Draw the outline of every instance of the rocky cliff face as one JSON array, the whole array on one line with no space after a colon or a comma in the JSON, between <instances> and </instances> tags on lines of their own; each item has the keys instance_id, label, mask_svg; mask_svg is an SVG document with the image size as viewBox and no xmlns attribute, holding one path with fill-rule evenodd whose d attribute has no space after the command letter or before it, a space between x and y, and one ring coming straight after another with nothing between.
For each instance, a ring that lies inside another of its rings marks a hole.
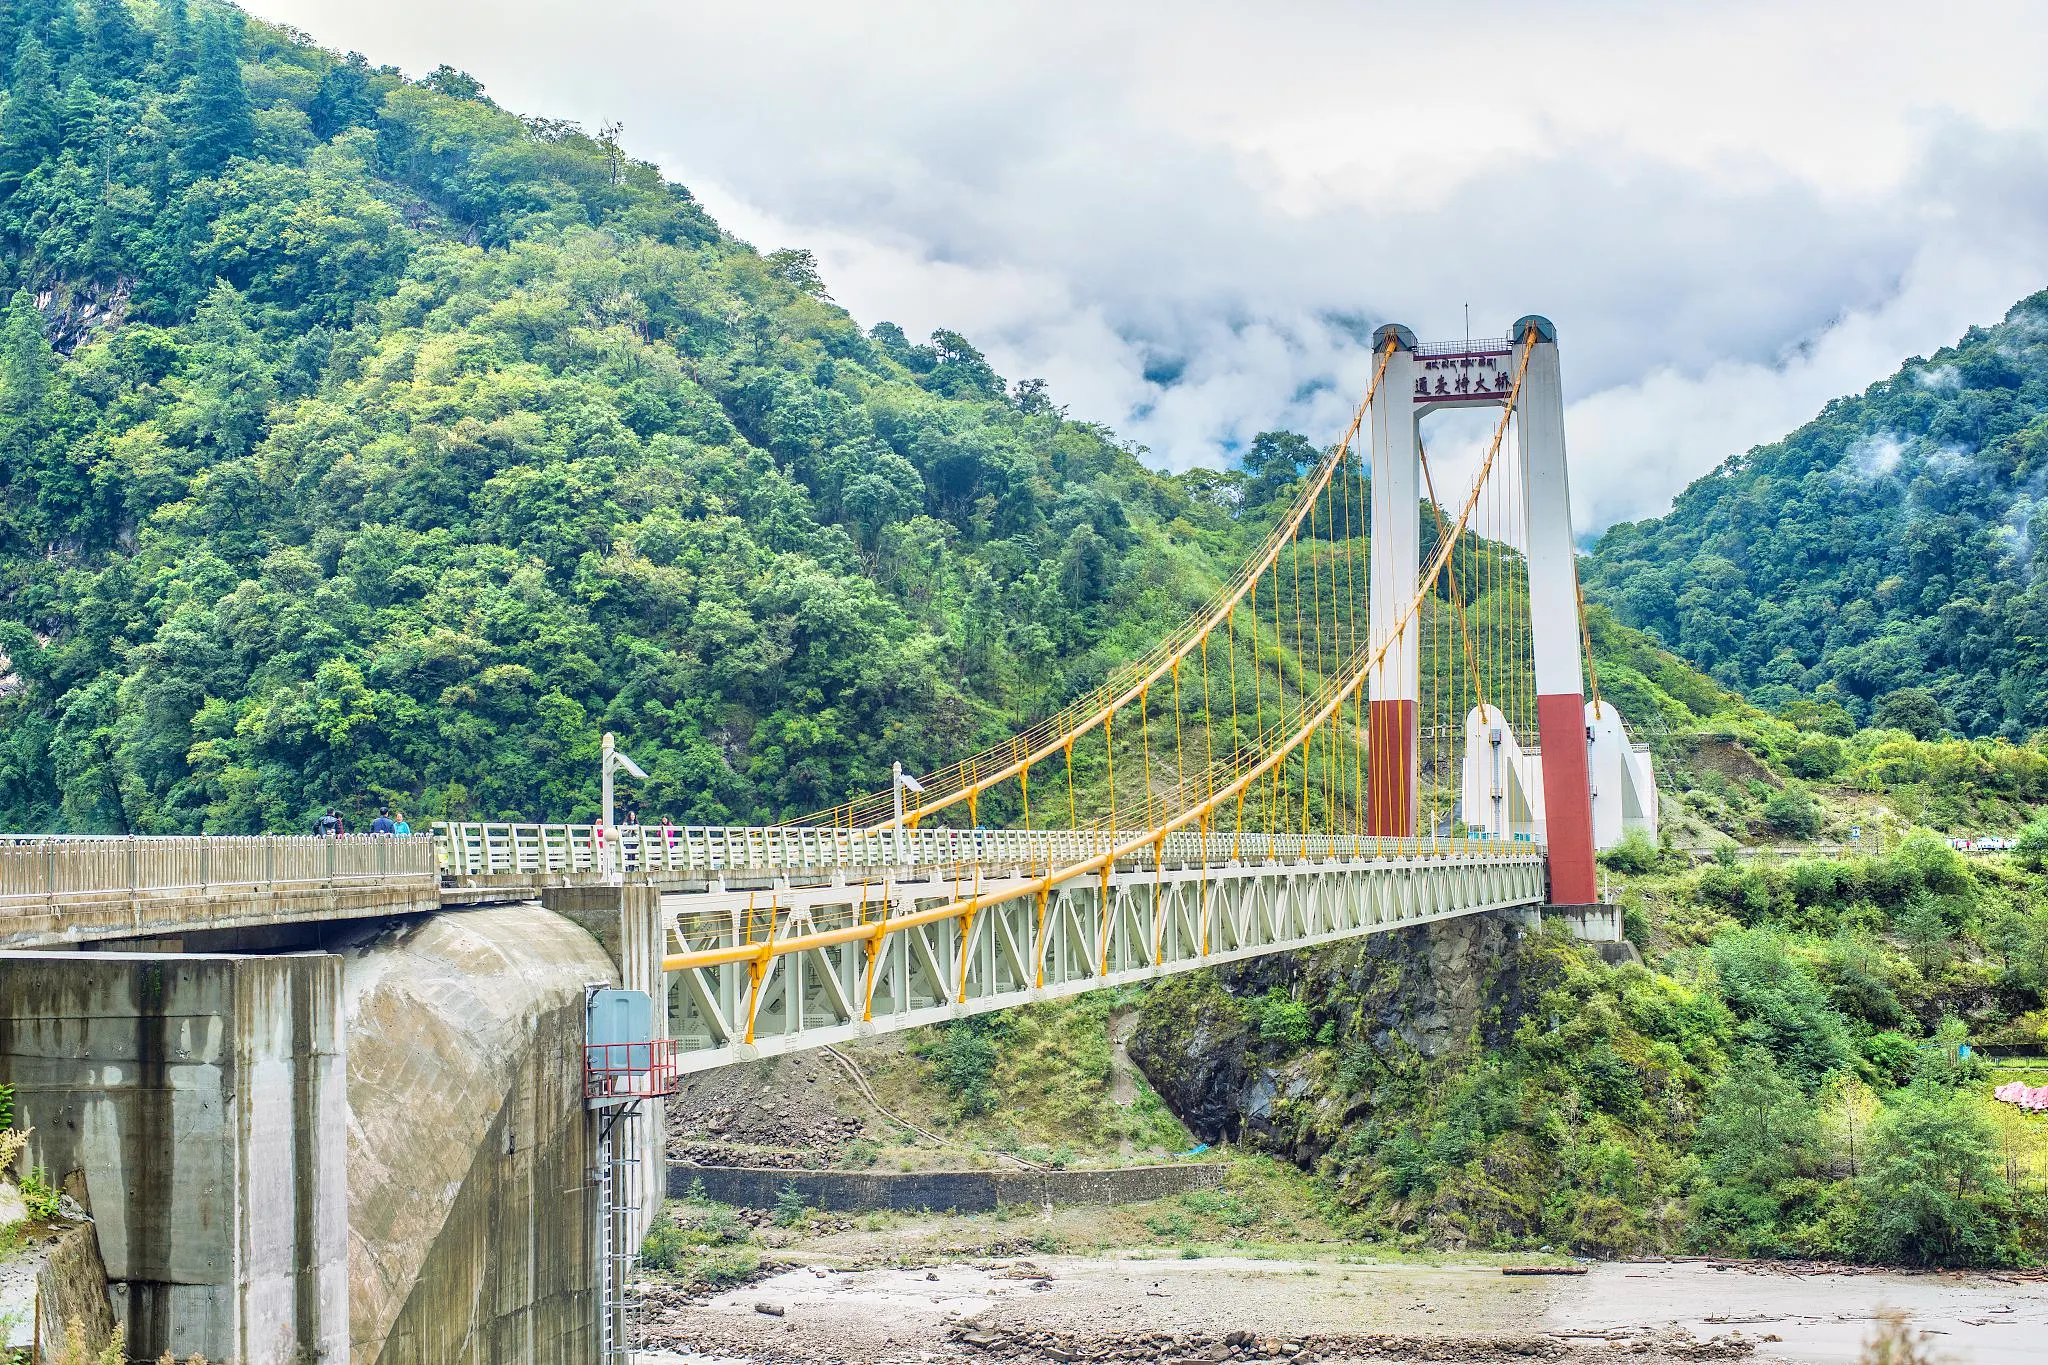
<instances>
[{"instance_id":1,"label":"rocky cliff face","mask_svg":"<svg viewBox=\"0 0 2048 1365\"><path fill-rule=\"evenodd\" d=\"M1521 962L1522 927L1506 915L1486 914L1447 920L1309 951L1258 959L1164 982L1149 997L1128 1047L1132 1058L1184 1123L1205 1141L1242 1141L1310 1165L1333 1144L1358 1106L1352 1097L1369 1088L1372 1071L1426 1064L1475 1044L1491 1045L1510 1033L1532 995Z\"/></svg>"}]
</instances>

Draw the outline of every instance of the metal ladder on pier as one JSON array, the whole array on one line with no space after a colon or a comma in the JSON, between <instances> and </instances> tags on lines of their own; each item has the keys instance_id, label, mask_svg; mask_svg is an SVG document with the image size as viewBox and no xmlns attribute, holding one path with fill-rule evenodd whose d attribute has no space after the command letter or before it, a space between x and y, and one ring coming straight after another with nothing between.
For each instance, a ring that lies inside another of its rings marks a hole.
<instances>
[{"instance_id":1,"label":"metal ladder on pier","mask_svg":"<svg viewBox=\"0 0 2048 1365\"><path fill-rule=\"evenodd\" d=\"M636 1255L632 1225L637 1211L638 1158L619 1155L618 1125L637 1116L638 1103L603 1111L596 1117L599 1133L596 1169L598 1194L600 1362L604 1365L630 1365L633 1320L631 1282Z\"/></svg>"}]
</instances>

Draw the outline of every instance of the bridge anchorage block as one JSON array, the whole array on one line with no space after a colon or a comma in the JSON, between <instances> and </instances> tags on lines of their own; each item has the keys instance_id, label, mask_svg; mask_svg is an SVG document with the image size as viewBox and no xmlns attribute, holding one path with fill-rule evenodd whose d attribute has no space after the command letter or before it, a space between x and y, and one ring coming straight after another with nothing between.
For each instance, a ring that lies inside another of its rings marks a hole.
<instances>
[{"instance_id":1,"label":"bridge anchorage block","mask_svg":"<svg viewBox=\"0 0 2048 1365\"><path fill-rule=\"evenodd\" d=\"M1536 928L1548 923L1561 923L1570 936L1594 946L1604 961L1614 965L1624 961L1641 963L1640 952L1624 937L1622 910L1617 904L1594 903L1583 905L1543 905L1535 914Z\"/></svg>"}]
</instances>

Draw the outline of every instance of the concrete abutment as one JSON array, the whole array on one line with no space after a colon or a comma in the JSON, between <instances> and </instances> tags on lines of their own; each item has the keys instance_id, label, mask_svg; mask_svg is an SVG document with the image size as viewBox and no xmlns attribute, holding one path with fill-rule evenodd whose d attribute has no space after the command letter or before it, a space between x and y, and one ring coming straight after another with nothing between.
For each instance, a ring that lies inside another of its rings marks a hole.
<instances>
[{"instance_id":1,"label":"concrete abutment","mask_svg":"<svg viewBox=\"0 0 2048 1365\"><path fill-rule=\"evenodd\" d=\"M587 1362L597 1358L594 1153L582 1096L583 989L619 980L610 946L566 917L529 903L340 927L327 950L278 954L110 952L0 953L0 1081L17 1087L18 1123L36 1128L27 1156L88 1205L132 1352L151 1360L163 1350L246 1362L318 1360L368 1365L485 1361ZM614 888L611 943L623 942L632 925ZM651 1206L660 1200L659 1168L647 1174Z\"/></svg>"}]
</instances>

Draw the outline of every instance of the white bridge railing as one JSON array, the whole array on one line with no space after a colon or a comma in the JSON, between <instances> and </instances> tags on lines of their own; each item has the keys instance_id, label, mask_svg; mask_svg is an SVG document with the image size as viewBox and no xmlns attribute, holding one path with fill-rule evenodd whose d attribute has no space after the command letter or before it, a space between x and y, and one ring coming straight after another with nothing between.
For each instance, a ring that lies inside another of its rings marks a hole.
<instances>
[{"instance_id":1,"label":"white bridge railing","mask_svg":"<svg viewBox=\"0 0 2048 1365\"><path fill-rule=\"evenodd\" d=\"M1131 839L1135 831L956 829L850 831L802 827L596 826L464 822L433 826L442 873L456 878L610 871L708 876L726 872L812 872L997 867L1042 870L1083 861ZM1165 863L1298 861L1346 857L1411 859L1499 854L1539 856L1542 847L1526 840L1436 839L1375 839L1368 836L1183 831L1166 834L1156 856Z\"/></svg>"}]
</instances>

